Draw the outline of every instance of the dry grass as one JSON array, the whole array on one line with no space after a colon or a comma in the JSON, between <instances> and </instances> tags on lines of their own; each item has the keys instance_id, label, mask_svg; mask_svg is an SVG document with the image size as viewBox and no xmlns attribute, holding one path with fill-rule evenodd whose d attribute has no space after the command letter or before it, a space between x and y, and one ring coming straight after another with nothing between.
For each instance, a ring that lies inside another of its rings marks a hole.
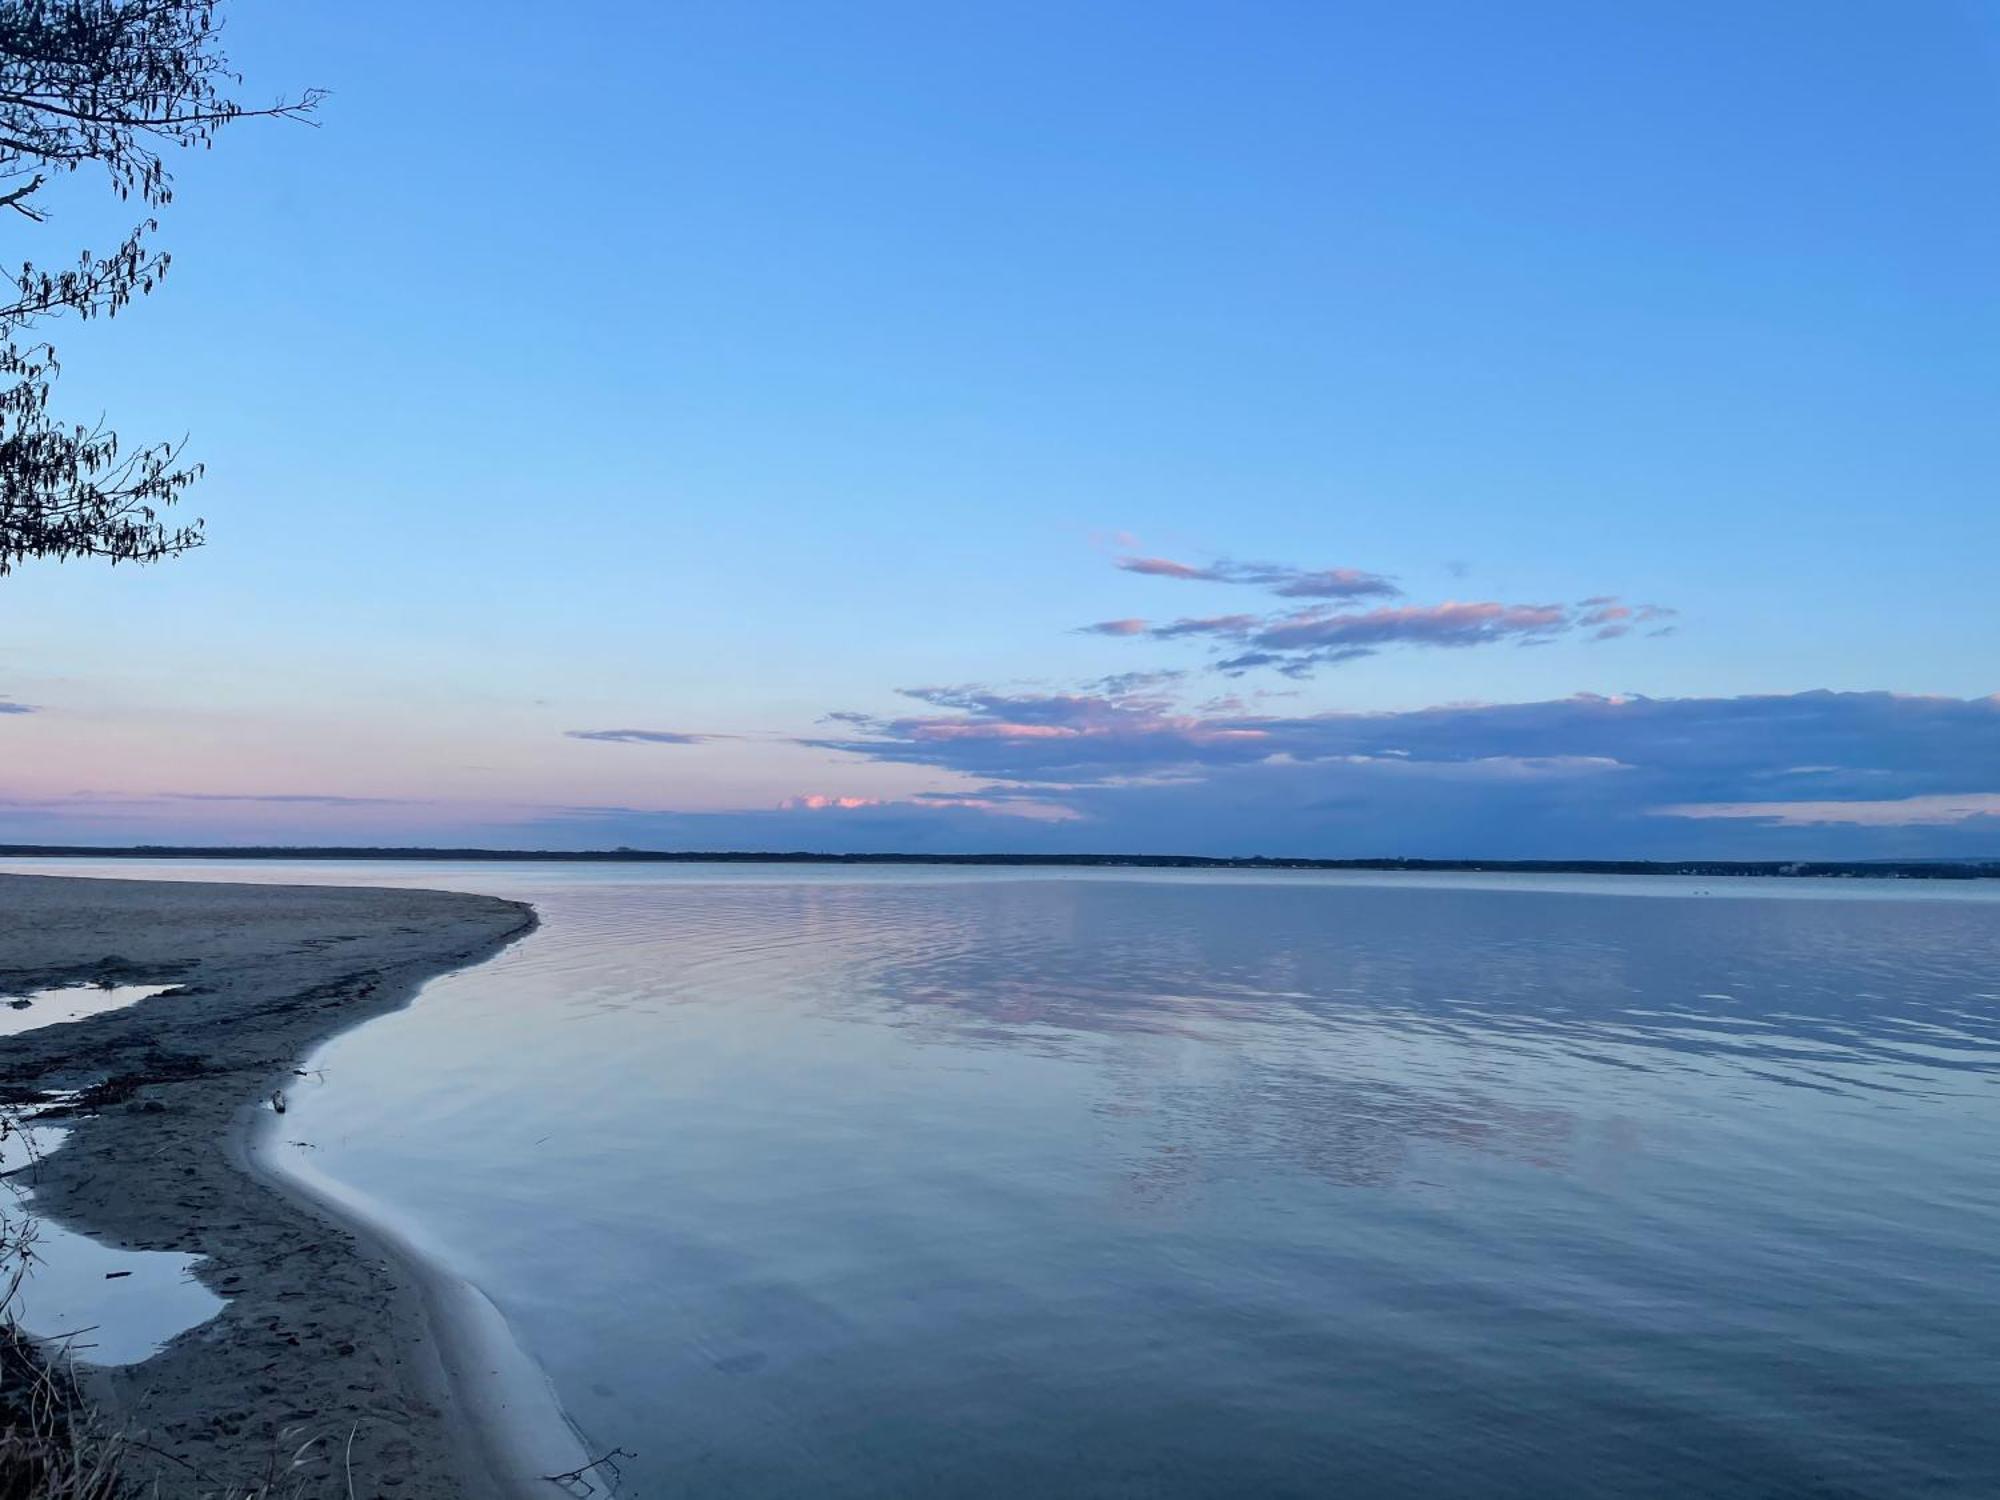
<instances>
[{"instance_id":1,"label":"dry grass","mask_svg":"<svg viewBox=\"0 0 2000 1500\"><path fill-rule=\"evenodd\" d=\"M65 1363L34 1344L17 1328L10 1309L34 1259L35 1225L21 1210L18 1192L0 1191L0 1500L113 1500L121 1494L119 1443L96 1428ZM31 1172L36 1159L20 1108L0 1109L0 1144L26 1156L26 1164L12 1175Z\"/></svg>"},{"instance_id":2,"label":"dry grass","mask_svg":"<svg viewBox=\"0 0 2000 1500\"><path fill-rule=\"evenodd\" d=\"M9 1324L0 1333L0 1425L0 1496L7 1500L113 1500L131 1493L120 1477L124 1462L124 1445L118 1435L100 1430L64 1371L48 1361Z\"/></svg>"},{"instance_id":3,"label":"dry grass","mask_svg":"<svg viewBox=\"0 0 2000 1500\"><path fill-rule=\"evenodd\" d=\"M35 1226L20 1209L18 1193L0 1191L0 1500L113 1500L121 1494L119 1443L98 1433L65 1364L39 1348L17 1328L10 1309L34 1258ZM11 1145L27 1155L26 1169L31 1171L35 1160L19 1109L0 1110L0 1146Z\"/></svg>"}]
</instances>

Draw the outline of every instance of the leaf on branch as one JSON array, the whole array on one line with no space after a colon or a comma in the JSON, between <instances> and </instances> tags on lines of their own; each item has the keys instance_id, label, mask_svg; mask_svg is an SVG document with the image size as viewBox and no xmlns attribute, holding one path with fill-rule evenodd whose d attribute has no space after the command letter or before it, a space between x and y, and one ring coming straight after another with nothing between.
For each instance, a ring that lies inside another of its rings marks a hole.
<instances>
[{"instance_id":1,"label":"leaf on branch","mask_svg":"<svg viewBox=\"0 0 2000 1500\"><path fill-rule=\"evenodd\" d=\"M46 218L34 200L53 176L96 164L121 201L136 195L149 209L170 203L173 185L163 152L209 146L220 129L243 118L281 118L307 122L326 95L318 89L262 109L246 109L228 95L241 81L222 54L216 0L0 0L0 204L39 224ZM149 216L108 256L82 252L72 268L49 273L29 262L14 276L12 301L0 302L0 577L27 558L101 557L114 563L154 561L200 545L201 523L169 528L158 519L201 474L201 466L181 462L181 444L159 444L123 454L115 434L103 428L64 427L49 415L49 398L58 370L52 348L19 342L20 333L51 315L112 316L160 284L170 258L147 244L158 223Z\"/></svg>"}]
</instances>

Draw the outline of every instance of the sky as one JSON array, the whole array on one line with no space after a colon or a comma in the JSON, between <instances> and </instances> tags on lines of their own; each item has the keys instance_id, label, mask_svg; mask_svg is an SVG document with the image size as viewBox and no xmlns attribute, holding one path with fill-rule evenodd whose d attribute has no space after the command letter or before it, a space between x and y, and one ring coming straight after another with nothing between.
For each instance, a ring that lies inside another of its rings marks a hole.
<instances>
[{"instance_id":1,"label":"sky","mask_svg":"<svg viewBox=\"0 0 2000 1500\"><path fill-rule=\"evenodd\" d=\"M906 3L391 4L231 0L227 41L250 102L326 87L317 127L247 122L183 157L160 237L175 259L163 289L111 322L51 328L64 363L56 407L143 440L188 434L208 546L152 568L33 563L0 581L0 841L1175 852L1343 857L2000 857L2000 421L2000 10L1982 0L1522 0ZM109 241L127 211L75 180L52 223L0 229L15 261Z\"/></svg>"}]
</instances>

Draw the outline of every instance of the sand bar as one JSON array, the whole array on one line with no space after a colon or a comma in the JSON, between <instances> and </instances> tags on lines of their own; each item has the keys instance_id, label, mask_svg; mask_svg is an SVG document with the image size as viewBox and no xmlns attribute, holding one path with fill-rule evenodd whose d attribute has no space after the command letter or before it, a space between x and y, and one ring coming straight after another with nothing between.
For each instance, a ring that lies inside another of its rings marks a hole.
<instances>
[{"instance_id":1,"label":"sand bar","mask_svg":"<svg viewBox=\"0 0 2000 1500\"><path fill-rule=\"evenodd\" d=\"M82 1089L62 1147L35 1168L34 1211L111 1246L201 1255L195 1274L226 1301L220 1313L140 1364L83 1370L88 1392L147 1447L135 1477L170 1500L256 1483L307 1445L306 1465L287 1476L307 1496L346 1496L350 1462L356 1494L449 1499L520 1492L524 1479L495 1438L481 1336L450 1324L455 1288L412 1258L392 1237L290 1190L256 1162L251 1144L281 1124L268 1102L315 1043L359 1021L406 1004L424 979L482 960L535 926L531 907L495 898L432 891L110 880L0 874L0 992L16 993L76 982L174 984L174 988L128 1007L0 1040L0 1088L9 1101Z\"/></svg>"}]
</instances>

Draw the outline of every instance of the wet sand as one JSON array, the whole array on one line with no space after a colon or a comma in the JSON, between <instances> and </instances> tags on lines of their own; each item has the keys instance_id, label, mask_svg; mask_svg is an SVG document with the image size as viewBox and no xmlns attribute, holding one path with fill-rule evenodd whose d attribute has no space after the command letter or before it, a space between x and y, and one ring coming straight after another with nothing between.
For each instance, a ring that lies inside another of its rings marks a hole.
<instances>
[{"instance_id":1,"label":"wet sand","mask_svg":"<svg viewBox=\"0 0 2000 1500\"><path fill-rule=\"evenodd\" d=\"M450 1296L391 1238L289 1191L252 1153L258 1135L283 1139L283 1117L269 1103L315 1043L366 1018L405 1005L425 979L488 957L535 925L532 907L495 898L427 891L77 879L0 874L0 994L75 982L173 982L176 988L127 1008L0 1040L0 1098L19 1103L51 1091L82 1090L63 1145L34 1168L32 1211L111 1246L202 1255L194 1274L226 1301L222 1312L138 1365L80 1369L88 1394L140 1444L133 1472L147 1494L180 1500L281 1475L304 1496L466 1497L558 1491L522 1472L495 1438L486 1346L450 1321Z\"/></svg>"}]
</instances>

